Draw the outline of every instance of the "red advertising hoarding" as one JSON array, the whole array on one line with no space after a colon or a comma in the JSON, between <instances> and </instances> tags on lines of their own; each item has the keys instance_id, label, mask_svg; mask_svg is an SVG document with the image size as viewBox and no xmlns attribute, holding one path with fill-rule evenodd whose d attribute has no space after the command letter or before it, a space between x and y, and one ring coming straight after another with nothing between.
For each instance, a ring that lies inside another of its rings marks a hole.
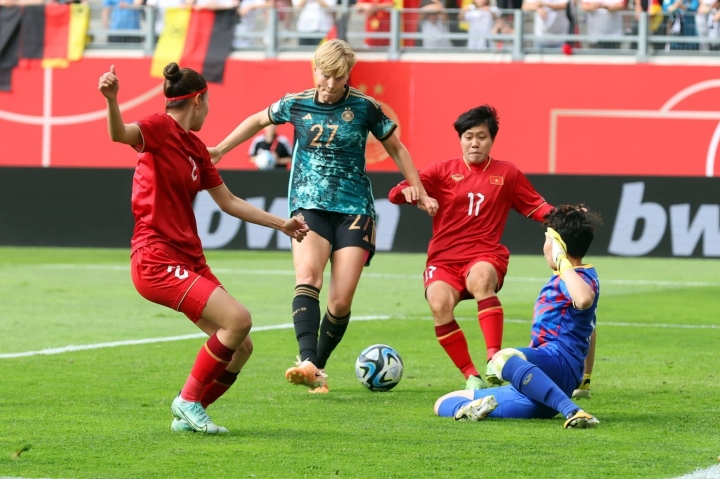
<instances>
[{"instance_id":1,"label":"red advertising hoarding","mask_svg":"<svg viewBox=\"0 0 720 479\"><path fill-rule=\"evenodd\" d=\"M352 73L351 84L379 100L389 116L398 122L400 136L419 167L458 155L461 150L452 124L460 113L485 102L493 105L499 110L501 127L494 149L494 157L514 162L527 173L694 176L719 176L720 164L720 71L717 66L514 63L448 63L361 61ZM134 167L135 157L131 148L110 142L107 133L104 99L97 90L98 77L114 63L121 82L119 99L126 123L164 109L161 82L150 77L150 58L130 59L86 58L65 69L43 69L34 64L13 70L12 93L0 92L0 136L3 145L0 166L99 167ZM224 85L210 84L210 116L199 136L209 145L214 145L247 116L267 107L286 93L304 90L313 85L309 60L248 60L230 59L227 64ZM397 171L377 141L368 142L368 171ZM222 169L252 169L244 144L223 159ZM291 127L282 125L280 133L292 137Z\"/></svg>"}]
</instances>

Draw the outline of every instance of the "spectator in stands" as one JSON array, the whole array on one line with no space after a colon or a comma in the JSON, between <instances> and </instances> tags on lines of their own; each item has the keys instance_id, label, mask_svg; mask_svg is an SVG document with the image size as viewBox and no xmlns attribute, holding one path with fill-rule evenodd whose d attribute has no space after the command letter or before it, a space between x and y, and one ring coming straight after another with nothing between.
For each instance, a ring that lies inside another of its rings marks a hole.
<instances>
[{"instance_id":1,"label":"spectator in stands","mask_svg":"<svg viewBox=\"0 0 720 479\"><path fill-rule=\"evenodd\" d=\"M491 6L489 0L473 0L473 2L462 8L458 18L468 23L468 34L469 36L467 45L468 49L479 50L486 50L491 48L492 44L488 37L494 33L493 29L496 23L500 18L501 14L499 9L495 6Z\"/></svg>"},{"instance_id":2,"label":"spectator in stands","mask_svg":"<svg viewBox=\"0 0 720 479\"><path fill-rule=\"evenodd\" d=\"M623 35L623 19L620 11L625 10L625 0L581 0L580 6L586 16L587 26L587 34L591 36ZM614 42L591 40L589 44L591 48L608 49L620 49L620 42Z\"/></svg>"},{"instance_id":3,"label":"spectator in stands","mask_svg":"<svg viewBox=\"0 0 720 479\"><path fill-rule=\"evenodd\" d=\"M161 35L164 27L165 13L166 9L171 8L191 7L194 1L195 0L146 0L145 5L156 8L156 17L154 29L156 39Z\"/></svg>"},{"instance_id":4,"label":"spectator in stands","mask_svg":"<svg viewBox=\"0 0 720 479\"><path fill-rule=\"evenodd\" d=\"M140 34L140 24L141 10L145 0L103 0L103 9L101 13L101 19L103 27L110 30L137 30ZM141 43L145 40L143 36L137 36L115 35L111 33L108 36L108 43L118 43L122 44Z\"/></svg>"},{"instance_id":5,"label":"spectator in stands","mask_svg":"<svg viewBox=\"0 0 720 479\"><path fill-rule=\"evenodd\" d=\"M249 35L255 31L258 18L258 14L262 11L279 6L275 0L241 0L238 11L239 17L239 21L235 29L235 37L233 43L233 48L238 49L249 48L253 46L253 38ZM281 19L280 13L277 19ZM283 19L285 14L283 11Z\"/></svg>"},{"instance_id":6,"label":"spectator in stands","mask_svg":"<svg viewBox=\"0 0 720 479\"><path fill-rule=\"evenodd\" d=\"M362 13L366 16L365 29L366 33L381 33L390 32L390 9L394 7L394 2L391 0L358 0L355 6L356 11ZM389 46L390 43L389 38L372 38L366 37L364 42L367 47Z\"/></svg>"},{"instance_id":7,"label":"spectator in stands","mask_svg":"<svg viewBox=\"0 0 720 479\"><path fill-rule=\"evenodd\" d=\"M260 169L272 169L277 168L286 170L292 161L292 147L290 142L286 136L277 134L277 125L271 124L264 128L263 133L255 136L251 143L249 150L250 160ZM270 155L271 160L269 162L266 155Z\"/></svg>"},{"instance_id":8,"label":"spectator in stands","mask_svg":"<svg viewBox=\"0 0 720 479\"><path fill-rule=\"evenodd\" d=\"M300 38L299 45L304 46L314 46L318 45L328 31L332 28L334 21L334 12L331 10L337 6L337 0L292 0L293 7L299 10L299 14L297 20L296 29L299 33L312 34L311 36Z\"/></svg>"},{"instance_id":9,"label":"spectator in stands","mask_svg":"<svg viewBox=\"0 0 720 479\"><path fill-rule=\"evenodd\" d=\"M522 11L534 12L534 35L543 38L536 43L539 48L559 48L564 42L562 38L555 39L551 38L556 35L566 35L569 31L570 21L566 12L568 4L568 0L523 0Z\"/></svg>"},{"instance_id":10,"label":"spectator in stands","mask_svg":"<svg viewBox=\"0 0 720 479\"><path fill-rule=\"evenodd\" d=\"M695 15L699 7L699 0L663 0L662 8L666 12L670 14L669 25L669 32L671 35L688 37L697 35ZM678 43L674 42L670 44L670 49L675 50L698 50L700 46L696 43Z\"/></svg>"},{"instance_id":11,"label":"spectator in stands","mask_svg":"<svg viewBox=\"0 0 720 479\"><path fill-rule=\"evenodd\" d=\"M422 35L422 46L425 48L451 48L452 45L448 37L450 31L449 26L448 17L442 2L439 0L431 0L430 4L426 5L421 8L420 24L420 31Z\"/></svg>"},{"instance_id":12,"label":"spectator in stands","mask_svg":"<svg viewBox=\"0 0 720 479\"><path fill-rule=\"evenodd\" d=\"M635 19L636 21L632 29L632 35L638 35L638 23L642 12L646 12L649 17L648 22L648 34L651 36L656 35L663 22L664 16L660 0L635 0ZM660 43L651 43L651 47L655 50L663 50L664 44ZM632 43L630 49L637 49L637 43Z\"/></svg>"},{"instance_id":13,"label":"spectator in stands","mask_svg":"<svg viewBox=\"0 0 720 479\"><path fill-rule=\"evenodd\" d=\"M701 44L700 49L704 51L712 50L714 51L720 49L720 16L720 0L701 0L696 18L698 33L699 36L715 40L714 42Z\"/></svg>"}]
</instances>

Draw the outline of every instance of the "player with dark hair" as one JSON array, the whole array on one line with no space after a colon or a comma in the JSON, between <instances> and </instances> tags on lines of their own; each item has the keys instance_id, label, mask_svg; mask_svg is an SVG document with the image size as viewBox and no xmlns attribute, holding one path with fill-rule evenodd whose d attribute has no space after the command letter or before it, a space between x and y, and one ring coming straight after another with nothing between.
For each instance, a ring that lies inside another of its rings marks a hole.
<instances>
[{"instance_id":1,"label":"player with dark hair","mask_svg":"<svg viewBox=\"0 0 720 479\"><path fill-rule=\"evenodd\" d=\"M314 55L315 87L299 93L286 95L268 108L248 117L215 148L209 149L216 163L222 156L269 124L291 123L294 127L295 137L289 195L289 209L292 214L302 214L311 230L303 244L293 242L292 249L296 280L292 311L294 327L300 353L295 366L285 372L287 381L308 386L313 393L328 393L328 388L324 369L331 354L345 334L350 318L352 301L364 266L368 266L374 254L376 214L371 184L366 173L365 151L368 134L372 133L381 143L408 182L408 197L433 216L437 210L437 202L426 194L410 155L395 133L397 127L374 99L347 85L349 75L356 62L355 54L346 42L335 38L319 46ZM321 318L319 299L325 269L328 261L332 262L326 312Z\"/></svg>"},{"instance_id":2,"label":"player with dark hair","mask_svg":"<svg viewBox=\"0 0 720 479\"><path fill-rule=\"evenodd\" d=\"M106 99L109 137L115 142L131 145L139 154L134 176L131 201L135 224L131 245L131 276L137 291L148 300L182 312L210 337L200 350L187 381L170 407L175 418L170 428L175 431L196 431L211 434L224 433L228 430L212 422L204 409L228 390L253 351L250 338L251 318L249 311L226 291L207 265L198 233L192 203L198 192L206 190L223 211L240 219L279 230L299 242L306 236L308 228L300 215L286 220L264 211L233 195L223 182L202 141L193 132L201 130L209 111L207 85L201 74L171 62L164 69L165 112L154 114L131 124L124 124L117 100L119 81L113 66L99 78L99 90Z\"/></svg>"},{"instance_id":3,"label":"player with dark hair","mask_svg":"<svg viewBox=\"0 0 720 479\"><path fill-rule=\"evenodd\" d=\"M471 109L461 115L453 125L460 139L462 157L435 163L422 170L419 174L427 193L438 200L439 212L433 219L432 236L428 249L426 268L424 272L425 296L433 315L437 340L466 379L466 389L480 389L488 387L471 359L466 338L454 316L454 309L461 300L473 299L477 302L478 320L485 339L487 361L502 347L504 312L497 294L502 287L509 260L509 251L500 242L510 209L537 221L541 221L551 208L514 164L494 159L490 155L499 127L497 111L488 104ZM411 189L404 180L390 191L389 198L394 204L412 203ZM490 371L486 371L486 377L493 385L502 383Z\"/></svg>"},{"instance_id":4,"label":"player with dark hair","mask_svg":"<svg viewBox=\"0 0 720 479\"><path fill-rule=\"evenodd\" d=\"M599 216L592 213L583 205L560 205L553 209L545 221L547 229L543 251L548 265L554 273L542 289L535 304L530 347L502 349L493 356L490 365L498 377L509 382L509 385L477 391L456 391L439 398L435 405L436 415L463 420L479 421L487 417L510 418L553 418L559 411L566 419L564 428L593 428L600 422L572 402L569 397L582 380L584 364L596 324L596 310L600 294L599 280L595 268L589 264L583 264L583 259L594 237L595 229L601 222Z\"/></svg>"}]
</instances>

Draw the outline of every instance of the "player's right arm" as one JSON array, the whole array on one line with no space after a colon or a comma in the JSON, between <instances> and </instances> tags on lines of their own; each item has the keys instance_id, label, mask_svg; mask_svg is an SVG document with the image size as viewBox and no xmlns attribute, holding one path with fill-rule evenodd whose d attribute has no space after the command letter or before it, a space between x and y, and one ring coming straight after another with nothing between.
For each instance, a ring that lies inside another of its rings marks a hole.
<instances>
[{"instance_id":1,"label":"player's right arm","mask_svg":"<svg viewBox=\"0 0 720 479\"><path fill-rule=\"evenodd\" d=\"M107 107L108 132L112 141L130 145L137 145L142 143L142 137L138 125L134 124L124 124L117 100L117 96L119 89L119 79L116 74L114 65L111 65L110 71L103 74L99 80L99 90L106 99Z\"/></svg>"},{"instance_id":2,"label":"player's right arm","mask_svg":"<svg viewBox=\"0 0 720 479\"><path fill-rule=\"evenodd\" d=\"M272 123L270 118L268 109L265 109L250 116L244 120L223 140L215 147L208 148L212 161L216 164L221 160L224 155L240 144L254 136L264 128Z\"/></svg>"}]
</instances>

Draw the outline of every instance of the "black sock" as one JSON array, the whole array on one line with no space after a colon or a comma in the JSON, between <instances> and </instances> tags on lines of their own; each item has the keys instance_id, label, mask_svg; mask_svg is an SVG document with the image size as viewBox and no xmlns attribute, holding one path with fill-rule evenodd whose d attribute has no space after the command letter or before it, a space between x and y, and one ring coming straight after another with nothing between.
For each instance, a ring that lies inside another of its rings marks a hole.
<instances>
[{"instance_id":1,"label":"black sock","mask_svg":"<svg viewBox=\"0 0 720 479\"><path fill-rule=\"evenodd\" d=\"M340 342L347 329L350 317L350 313L343 317L335 317L327 310L320 325L320 334L318 340L317 361L314 363L319 370L324 368L331 354Z\"/></svg>"},{"instance_id":2,"label":"black sock","mask_svg":"<svg viewBox=\"0 0 720 479\"><path fill-rule=\"evenodd\" d=\"M293 322L301 360L308 360L315 363L317 354L318 344L318 330L320 322L319 290L312 285L302 284L295 287L295 296L292 303L293 315Z\"/></svg>"}]
</instances>

